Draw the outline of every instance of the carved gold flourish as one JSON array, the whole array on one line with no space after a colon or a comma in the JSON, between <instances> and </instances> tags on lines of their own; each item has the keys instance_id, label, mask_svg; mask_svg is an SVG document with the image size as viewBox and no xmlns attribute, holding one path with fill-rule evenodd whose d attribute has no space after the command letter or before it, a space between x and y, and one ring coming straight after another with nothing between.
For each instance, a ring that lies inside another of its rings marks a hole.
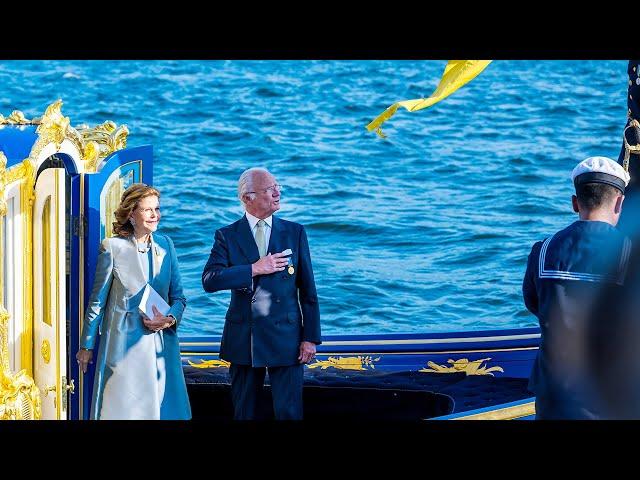
<instances>
[{"instance_id":1,"label":"carved gold flourish","mask_svg":"<svg viewBox=\"0 0 640 480\"><path fill-rule=\"evenodd\" d=\"M27 119L23 113L19 110L15 110L7 117L2 116L4 115L0 115L0 125L34 125L40 123L40 118L35 118L31 120Z\"/></svg>"},{"instance_id":2,"label":"carved gold flourish","mask_svg":"<svg viewBox=\"0 0 640 480\"><path fill-rule=\"evenodd\" d=\"M5 185L8 185L16 181L26 178L29 170L27 165L25 165L25 160L19 164L11 167L6 171L6 181Z\"/></svg>"},{"instance_id":3,"label":"carved gold flourish","mask_svg":"<svg viewBox=\"0 0 640 480\"><path fill-rule=\"evenodd\" d=\"M375 369L373 362L379 362L380 357L374 359L370 356L359 356L355 357L328 357L328 359L322 361L318 360L314 363L308 364L308 368L320 368L323 370L329 368L334 368L342 370L366 370L368 366L371 369Z\"/></svg>"},{"instance_id":4,"label":"carved gold flourish","mask_svg":"<svg viewBox=\"0 0 640 480\"><path fill-rule=\"evenodd\" d=\"M68 135L68 131L71 127L69 118L62 115L61 111L62 101L58 100L48 106L36 131L39 136L31 151L30 158L35 160L42 149L50 143L54 143L57 150ZM76 145L81 153L80 145Z\"/></svg>"},{"instance_id":5,"label":"carved gold flourish","mask_svg":"<svg viewBox=\"0 0 640 480\"><path fill-rule=\"evenodd\" d=\"M86 172L95 172L100 160L114 152L125 148L129 131L126 125L117 126L113 121L107 121L90 129L87 125L81 125L77 129L72 127L68 117L64 117L61 112L62 100L57 100L47 108L36 131L39 136L31 151L30 158L36 160L43 148L50 143L55 143L57 150L65 139L69 140L78 150L85 165Z\"/></svg>"},{"instance_id":6,"label":"carved gold flourish","mask_svg":"<svg viewBox=\"0 0 640 480\"><path fill-rule=\"evenodd\" d=\"M41 348L41 354L45 364L48 364L50 360L51 354L51 349L50 344L46 338L42 343Z\"/></svg>"},{"instance_id":7,"label":"carved gold flourish","mask_svg":"<svg viewBox=\"0 0 640 480\"><path fill-rule=\"evenodd\" d=\"M121 125L119 128L113 121L107 121L93 128L83 125L78 127L78 131L86 145L85 150L85 159L87 166L92 171L96 170L98 159L104 158L113 152L125 148L129 131L126 125Z\"/></svg>"},{"instance_id":8,"label":"carved gold flourish","mask_svg":"<svg viewBox=\"0 0 640 480\"><path fill-rule=\"evenodd\" d=\"M22 370L15 375L11 373L9 366L8 341L8 328L9 314L4 308L0 306L0 420L18 420L39 419L41 415L41 404L40 393L32 378L26 374L26 370Z\"/></svg>"},{"instance_id":9,"label":"carved gold flourish","mask_svg":"<svg viewBox=\"0 0 640 480\"><path fill-rule=\"evenodd\" d=\"M445 365L439 365L431 361L426 364L431 368L424 368L419 370L420 372L439 373L451 373L464 372L468 375L489 375L494 376L492 372L496 371L500 372L504 372L502 367L498 366L487 368L486 365L481 364L492 359L488 358L470 361L466 358L462 358L455 361L451 359L447 360L447 363L452 364L451 368Z\"/></svg>"},{"instance_id":10,"label":"carved gold flourish","mask_svg":"<svg viewBox=\"0 0 640 480\"><path fill-rule=\"evenodd\" d=\"M212 368L229 367L231 363L224 360L206 360L208 361L201 360L202 363L196 364L188 360L189 365L194 367L203 369L208 368Z\"/></svg>"}]
</instances>

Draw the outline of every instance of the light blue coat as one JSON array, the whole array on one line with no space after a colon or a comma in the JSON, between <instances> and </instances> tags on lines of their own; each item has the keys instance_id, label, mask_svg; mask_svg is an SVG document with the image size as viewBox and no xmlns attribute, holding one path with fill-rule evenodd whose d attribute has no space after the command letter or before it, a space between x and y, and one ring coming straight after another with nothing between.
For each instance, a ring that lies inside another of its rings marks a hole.
<instances>
[{"instance_id":1,"label":"light blue coat","mask_svg":"<svg viewBox=\"0 0 640 480\"><path fill-rule=\"evenodd\" d=\"M80 345L93 350L98 332L100 339L94 383L91 419L191 419L191 412L181 363L177 331L186 303L179 272L175 248L169 236L156 233L151 235L152 277L149 283L171 306L170 312L177 320L175 325L155 333L144 326L138 306L147 281L133 236L107 238L101 243L93 288L85 315Z\"/></svg>"}]
</instances>

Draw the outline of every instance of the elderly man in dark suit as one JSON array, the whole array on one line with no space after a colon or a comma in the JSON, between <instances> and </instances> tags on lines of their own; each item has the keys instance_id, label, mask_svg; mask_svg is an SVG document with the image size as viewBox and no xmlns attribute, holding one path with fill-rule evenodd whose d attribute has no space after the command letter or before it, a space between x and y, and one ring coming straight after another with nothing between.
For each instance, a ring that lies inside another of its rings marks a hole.
<instances>
[{"instance_id":1,"label":"elderly man in dark suit","mask_svg":"<svg viewBox=\"0 0 640 480\"><path fill-rule=\"evenodd\" d=\"M303 365L315 357L316 345L321 343L319 308L307 237L302 225L275 217L274 213L280 209L281 189L273 175L265 169L251 168L240 175L237 194L245 209L245 215L235 222L216 231L214 245L202 275L203 290L210 292L230 289L232 293L221 342L220 358L229 361L234 418L240 420L256 419L257 401L268 369L276 419L301 420L302 416Z\"/></svg>"}]
</instances>

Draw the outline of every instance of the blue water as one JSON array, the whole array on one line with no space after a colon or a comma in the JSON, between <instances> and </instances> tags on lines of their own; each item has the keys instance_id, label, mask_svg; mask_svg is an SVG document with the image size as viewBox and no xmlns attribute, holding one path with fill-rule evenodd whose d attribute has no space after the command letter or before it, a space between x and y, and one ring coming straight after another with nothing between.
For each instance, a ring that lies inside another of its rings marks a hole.
<instances>
[{"instance_id":1,"label":"blue water","mask_svg":"<svg viewBox=\"0 0 640 480\"><path fill-rule=\"evenodd\" d=\"M429 96L438 82L446 61L1 61L0 66L0 111L5 115L18 108L29 117L41 115L47 105L59 97L73 125L100 123L108 119L130 127L128 146L153 144L155 153L155 184L162 193L163 218L160 229L175 239L188 301L182 329L184 334L216 334L221 332L230 292L203 293L199 279L212 245L214 230L236 220L243 213L236 197L237 177L250 166L267 166L285 186L280 216L306 225L320 300L323 334L439 331L534 326L538 321L523 308L520 289L530 245L572 222L570 171L578 161L595 154L617 158L626 114L626 61L495 61L472 82L433 108L412 113L401 110L382 128L389 137L386 141L365 130L365 125L394 101Z\"/></svg>"}]
</instances>

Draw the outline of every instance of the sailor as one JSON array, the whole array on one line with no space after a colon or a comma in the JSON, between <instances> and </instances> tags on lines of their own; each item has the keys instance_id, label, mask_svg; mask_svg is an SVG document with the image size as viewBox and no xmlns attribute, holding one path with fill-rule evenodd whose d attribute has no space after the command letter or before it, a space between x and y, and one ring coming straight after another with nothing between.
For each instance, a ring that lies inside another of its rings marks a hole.
<instances>
[{"instance_id":1,"label":"sailor","mask_svg":"<svg viewBox=\"0 0 640 480\"><path fill-rule=\"evenodd\" d=\"M529 389L536 394L536 419L591 419L600 417L589 372L590 354L587 339L590 315L594 303L604 288L621 288L624 282L631 246L630 240L616 228L621 213L625 189L629 182L629 175L620 164L606 157L591 157L579 163L573 170L572 175L576 193L572 197L573 210L579 215L579 219L566 228L540 242L534 244L529 256L523 284L523 293L525 306L538 317L541 330L540 347L529 382Z\"/></svg>"}]
</instances>

